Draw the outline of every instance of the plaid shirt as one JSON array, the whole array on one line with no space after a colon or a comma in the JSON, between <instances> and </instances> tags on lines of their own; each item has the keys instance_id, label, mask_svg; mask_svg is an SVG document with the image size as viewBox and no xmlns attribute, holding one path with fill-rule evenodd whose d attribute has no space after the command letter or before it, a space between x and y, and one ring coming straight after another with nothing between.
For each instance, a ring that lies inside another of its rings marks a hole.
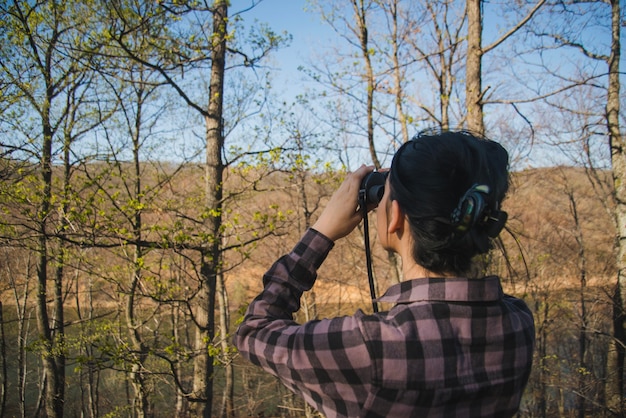
<instances>
[{"instance_id":1,"label":"plaid shirt","mask_svg":"<svg viewBox=\"0 0 626 418\"><path fill-rule=\"evenodd\" d=\"M278 260L264 276L264 290L250 305L234 340L241 355L277 377L291 390L302 395L306 401L328 417L492 417L505 417L515 415L530 372L534 341L533 315L521 300L503 294L498 278L468 279L415 279L392 286L378 301L397 303L390 311L369 315L359 310L353 316L311 321L301 325L294 322L292 314L298 310L302 293L313 286L317 270L333 246L332 241L310 228L291 253Z\"/></svg>"}]
</instances>

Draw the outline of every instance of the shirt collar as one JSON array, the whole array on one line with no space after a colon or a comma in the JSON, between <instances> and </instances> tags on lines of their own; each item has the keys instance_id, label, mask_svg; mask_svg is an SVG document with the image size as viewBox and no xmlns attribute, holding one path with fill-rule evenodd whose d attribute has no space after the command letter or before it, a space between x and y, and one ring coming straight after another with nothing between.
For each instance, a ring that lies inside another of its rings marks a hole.
<instances>
[{"instance_id":1,"label":"shirt collar","mask_svg":"<svg viewBox=\"0 0 626 418\"><path fill-rule=\"evenodd\" d=\"M496 276L489 276L479 279L455 278L427 278L408 280L392 286L377 301L381 302L404 303L423 301L471 302L493 302L502 298L503 292L501 287L499 278Z\"/></svg>"}]
</instances>

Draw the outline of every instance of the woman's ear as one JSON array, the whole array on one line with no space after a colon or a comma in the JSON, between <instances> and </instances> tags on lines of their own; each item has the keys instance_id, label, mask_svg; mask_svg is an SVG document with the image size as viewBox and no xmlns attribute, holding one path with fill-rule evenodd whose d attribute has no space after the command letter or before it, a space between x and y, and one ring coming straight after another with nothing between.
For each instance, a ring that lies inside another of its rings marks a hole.
<instances>
[{"instance_id":1,"label":"woman's ear","mask_svg":"<svg viewBox=\"0 0 626 418\"><path fill-rule=\"evenodd\" d=\"M400 207L397 200L392 200L389 208L388 217L389 220L388 225L388 233L392 234L398 232L402 232L404 226L405 218L404 213Z\"/></svg>"}]
</instances>

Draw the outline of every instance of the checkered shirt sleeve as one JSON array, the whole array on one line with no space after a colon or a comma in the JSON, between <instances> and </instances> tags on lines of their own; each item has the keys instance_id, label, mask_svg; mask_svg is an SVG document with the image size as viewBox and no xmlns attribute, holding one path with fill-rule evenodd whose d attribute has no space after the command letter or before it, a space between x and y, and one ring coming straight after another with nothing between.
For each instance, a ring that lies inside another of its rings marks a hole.
<instances>
[{"instance_id":1,"label":"checkered shirt sleeve","mask_svg":"<svg viewBox=\"0 0 626 418\"><path fill-rule=\"evenodd\" d=\"M313 229L307 231L293 251L279 259L264 276L264 290L250 305L236 334L235 343L242 356L276 376L294 392L302 394L307 401L319 410L334 410L338 416L358 416L359 400L367 396L371 365L371 361L357 322L353 317L345 317L315 321L300 325L293 321L293 313L300 308L300 298L303 292L311 288L316 278L316 271L334 244ZM330 407L326 404L330 400L336 400Z\"/></svg>"}]
</instances>

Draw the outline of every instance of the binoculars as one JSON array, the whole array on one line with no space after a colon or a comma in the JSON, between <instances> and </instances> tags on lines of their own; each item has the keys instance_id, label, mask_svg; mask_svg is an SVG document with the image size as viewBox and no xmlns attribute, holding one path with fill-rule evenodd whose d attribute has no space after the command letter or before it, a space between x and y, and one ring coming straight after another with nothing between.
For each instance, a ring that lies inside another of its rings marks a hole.
<instances>
[{"instance_id":1,"label":"binoculars","mask_svg":"<svg viewBox=\"0 0 626 418\"><path fill-rule=\"evenodd\" d=\"M384 187L388 173L386 172L373 171L364 178L361 184L359 192L359 200L363 206L368 206L372 205L377 206L382 199L384 192Z\"/></svg>"}]
</instances>

